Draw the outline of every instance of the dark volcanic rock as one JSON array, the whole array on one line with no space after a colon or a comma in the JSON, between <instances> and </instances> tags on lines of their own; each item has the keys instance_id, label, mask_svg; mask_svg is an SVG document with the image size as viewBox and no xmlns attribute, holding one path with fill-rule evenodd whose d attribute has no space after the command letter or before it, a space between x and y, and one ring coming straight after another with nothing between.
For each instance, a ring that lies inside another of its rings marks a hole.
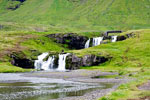
<instances>
[{"instance_id":1,"label":"dark volcanic rock","mask_svg":"<svg viewBox=\"0 0 150 100\"><path fill-rule=\"evenodd\" d=\"M117 41L122 41L127 39L127 37L123 36L118 36L117 39Z\"/></svg>"},{"instance_id":2,"label":"dark volcanic rock","mask_svg":"<svg viewBox=\"0 0 150 100\"><path fill-rule=\"evenodd\" d=\"M83 66L89 66L98 65L107 61L108 61L108 58L102 57L104 56L100 57L102 56L89 55L85 55L82 59Z\"/></svg>"},{"instance_id":3,"label":"dark volcanic rock","mask_svg":"<svg viewBox=\"0 0 150 100\"><path fill-rule=\"evenodd\" d=\"M83 49L87 40L88 40L88 37L82 36L77 35L79 34L73 33L69 33L65 34L57 33L58 34L53 34L47 35L47 37L52 38L54 38L56 43L59 43L69 45L67 46L71 49Z\"/></svg>"},{"instance_id":4,"label":"dark volcanic rock","mask_svg":"<svg viewBox=\"0 0 150 100\"><path fill-rule=\"evenodd\" d=\"M14 1L18 1L23 2L27 0L11 0Z\"/></svg>"},{"instance_id":5,"label":"dark volcanic rock","mask_svg":"<svg viewBox=\"0 0 150 100\"><path fill-rule=\"evenodd\" d=\"M69 55L66 60L66 69L75 70L75 69L79 69L82 65L82 58L80 58L75 55Z\"/></svg>"},{"instance_id":6,"label":"dark volcanic rock","mask_svg":"<svg viewBox=\"0 0 150 100\"><path fill-rule=\"evenodd\" d=\"M128 39L126 38L130 38L135 37L135 34L134 33L128 33L128 34L117 36L117 41L122 41ZM104 40L111 40L112 39L111 36L106 36L108 35L104 36Z\"/></svg>"},{"instance_id":7,"label":"dark volcanic rock","mask_svg":"<svg viewBox=\"0 0 150 100\"><path fill-rule=\"evenodd\" d=\"M122 41L128 39L126 38L130 38L135 37L135 34L131 33L130 33L120 36L117 37L117 41Z\"/></svg>"},{"instance_id":8,"label":"dark volcanic rock","mask_svg":"<svg viewBox=\"0 0 150 100\"><path fill-rule=\"evenodd\" d=\"M27 1L25 0L10 0L10 4L6 7L8 8L6 9L15 10L20 7L23 3L23 2ZM18 3L15 2L17 1Z\"/></svg>"},{"instance_id":9,"label":"dark volcanic rock","mask_svg":"<svg viewBox=\"0 0 150 100\"><path fill-rule=\"evenodd\" d=\"M29 69L30 68L34 68L34 61L26 58L24 54L20 52L19 53L15 53L11 54L11 64L15 66L17 66L23 68Z\"/></svg>"},{"instance_id":10,"label":"dark volcanic rock","mask_svg":"<svg viewBox=\"0 0 150 100\"><path fill-rule=\"evenodd\" d=\"M69 55L66 60L66 69L68 69L73 70L78 69L82 66L92 66L101 64L109 60L110 59L102 56L88 55L86 55L82 57L76 57L78 56L71 54L73 55Z\"/></svg>"}]
</instances>

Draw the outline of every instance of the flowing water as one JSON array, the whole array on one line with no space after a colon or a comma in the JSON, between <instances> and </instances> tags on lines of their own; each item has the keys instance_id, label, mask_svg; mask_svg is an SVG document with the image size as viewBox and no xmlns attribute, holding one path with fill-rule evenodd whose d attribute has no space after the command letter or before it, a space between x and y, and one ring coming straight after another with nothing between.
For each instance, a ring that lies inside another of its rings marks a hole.
<instances>
[{"instance_id":1,"label":"flowing water","mask_svg":"<svg viewBox=\"0 0 150 100\"><path fill-rule=\"evenodd\" d=\"M48 53L44 53L38 56L38 60L35 60L34 67L35 65L35 69L40 70L44 67L42 66L45 66L46 63L43 61L45 57L46 58L48 55Z\"/></svg>"},{"instance_id":2,"label":"flowing water","mask_svg":"<svg viewBox=\"0 0 150 100\"><path fill-rule=\"evenodd\" d=\"M93 46L95 46L100 45L103 40L103 37L95 37L97 38L93 38Z\"/></svg>"},{"instance_id":3,"label":"flowing water","mask_svg":"<svg viewBox=\"0 0 150 100\"><path fill-rule=\"evenodd\" d=\"M65 65L66 67L66 57L70 54L68 53L66 54L59 54L59 58L58 69L56 70L61 71L65 71L66 70Z\"/></svg>"},{"instance_id":4,"label":"flowing water","mask_svg":"<svg viewBox=\"0 0 150 100\"><path fill-rule=\"evenodd\" d=\"M117 36L112 36L112 42L116 42L117 40Z\"/></svg>"},{"instance_id":5,"label":"flowing water","mask_svg":"<svg viewBox=\"0 0 150 100\"><path fill-rule=\"evenodd\" d=\"M53 56L51 57L49 57L47 61L44 61L41 69L46 70L53 70L54 63L55 57Z\"/></svg>"},{"instance_id":6,"label":"flowing water","mask_svg":"<svg viewBox=\"0 0 150 100\"><path fill-rule=\"evenodd\" d=\"M82 96L87 93L91 92L98 89L106 89L110 88L115 84L107 83L86 83L80 82L66 81L61 79L57 79L33 77L23 77L22 74L0 74L0 100L45 100L56 99L60 98L78 96Z\"/></svg>"},{"instance_id":7,"label":"flowing water","mask_svg":"<svg viewBox=\"0 0 150 100\"><path fill-rule=\"evenodd\" d=\"M90 43L90 39L88 40L87 41L85 45L85 48L89 48Z\"/></svg>"},{"instance_id":8,"label":"flowing water","mask_svg":"<svg viewBox=\"0 0 150 100\"><path fill-rule=\"evenodd\" d=\"M50 55L47 61L44 61L44 60L48 55L48 53L44 53L38 56L38 60L35 60L34 67L35 65L35 69L40 70L54 70L54 64L55 56L53 56L51 57ZM66 54L59 54L58 68L55 70L60 71L64 71L67 69L65 68L66 62L66 57L70 54L68 53Z\"/></svg>"},{"instance_id":9,"label":"flowing water","mask_svg":"<svg viewBox=\"0 0 150 100\"><path fill-rule=\"evenodd\" d=\"M75 96L82 96L86 93L99 89L104 89L111 88L112 86L112 84L104 83L98 85L86 84L62 83L38 83L20 82L16 82L14 83L0 83L0 100L47 100L61 98Z\"/></svg>"}]
</instances>

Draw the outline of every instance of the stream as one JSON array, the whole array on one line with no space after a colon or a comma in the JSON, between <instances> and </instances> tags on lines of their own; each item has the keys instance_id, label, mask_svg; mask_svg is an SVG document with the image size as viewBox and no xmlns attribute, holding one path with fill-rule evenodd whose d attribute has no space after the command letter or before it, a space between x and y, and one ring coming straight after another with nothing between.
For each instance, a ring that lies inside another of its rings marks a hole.
<instances>
[{"instance_id":1,"label":"stream","mask_svg":"<svg viewBox=\"0 0 150 100\"><path fill-rule=\"evenodd\" d=\"M81 96L85 95L85 94L96 90L112 88L114 84L112 83L88 83L80 82L68 81L61 79L48 78L32 77L26 77L21 74L17 73L19 74L9 73L11 74L0 74L0 100L45 100L58 99L68 97Z\"/></svg>"}]
</instances>

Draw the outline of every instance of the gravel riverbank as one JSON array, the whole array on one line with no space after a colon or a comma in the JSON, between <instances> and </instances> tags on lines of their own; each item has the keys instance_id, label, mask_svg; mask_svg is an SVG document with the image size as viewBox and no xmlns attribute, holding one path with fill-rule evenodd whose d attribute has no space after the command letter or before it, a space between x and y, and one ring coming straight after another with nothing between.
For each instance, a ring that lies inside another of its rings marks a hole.
<instances>
[{"instance_id":1,"label":"gravel riverbank","mask_svg":"<svg viewBox=\"0 0 150 100\"><path fill-rule=\"evenodd\" d=\"M106 72L101 72L98 70L73 70L75 71L61 72L36 72L24 73L12 74L14 73L6 74L0 74L0 83L6 83L23 82L30 82L36 84L42 83L44 84L51 83L66 84L66 85L70 84L74 84L75 85L71 85L73 90L69 90L72 88L63 89L65 90L68 91L76 91L92 87L94 86L96 88L97 86L97 89L95 89L92 91L86 93L82 95L76 96L70 96L60 97L56 99L54 98L50 98L49 100L54 99L55 100L95 100L115 90L120 84L125 83L130 81L132 79L120 78L91 78L95 76L111 75L115 75L118 73ZM98 89L98 84L102 84L105 83L110 83L114 85L110 88L104 88ZM47 90L46 89L47 94L48 93L51 91ZM58 92L61 92L63 90L58 90ZM43 93L45 92L45 89L44 92L43 91L40 93ZM48 100L48 99L49 98L45 99L43 100ZM35 91L37 92L33 91L38 93L40 92ZM30 99L33 100L35 99ZM36 95L38 94L34 94ZM7 100L6 98L5 100Z\"/></svg>"}]
</instances>

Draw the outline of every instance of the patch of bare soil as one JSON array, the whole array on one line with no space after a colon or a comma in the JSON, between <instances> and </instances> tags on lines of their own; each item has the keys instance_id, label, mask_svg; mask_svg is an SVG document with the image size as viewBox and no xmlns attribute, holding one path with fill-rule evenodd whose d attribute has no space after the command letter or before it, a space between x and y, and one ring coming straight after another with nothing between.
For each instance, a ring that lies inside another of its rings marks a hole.
<instances>
[{"instance_id":1,"label":"patch of bare soil","mask_svg":"<svg viewBox=\"0 0 150 100\"><path fill-rule=\"evenodd\" d=\"M21 43L29 39L37 37L33 35L20 35L22 36L17 36L17 40L19 40L15 43L14 47L5 49L1 51L0 52L0 60L3 60L3 57L7 55L9 56L12 52L17 52L27 49L26 47L21 46Z\"/></svg>"},{"instance_id":2,"label":"patch of bare soil","mask_svg":"<svg viewBox=\"0 0 150 100\"><path fill-rule=\"evenodd\" d=\"M148 81L148 82L138 87L140 90L150 90L150 81Z\"/></svg>"}]
</instances>

